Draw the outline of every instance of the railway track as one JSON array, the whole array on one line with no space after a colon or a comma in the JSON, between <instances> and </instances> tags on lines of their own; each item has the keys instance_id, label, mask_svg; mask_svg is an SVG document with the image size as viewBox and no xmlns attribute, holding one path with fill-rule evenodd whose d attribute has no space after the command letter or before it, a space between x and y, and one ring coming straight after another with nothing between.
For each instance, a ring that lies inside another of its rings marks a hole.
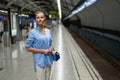
<instances>
[{"instance_id":1,"label":"railway track","mask_svg":"<svg viewBox=\"0 0 120 80\"><path fill-rule=\"evenodd\" d=\"M82 49L93 64L96 68L100 74L101 74L104 79L105 80L119 80L120 78L120 60L117 59L111 55L106 51L100 48L93 45L93 44L81 37L76 33L71 30L72 29L67 28L67 29L78 44ZM116 79L109 79L111 78L115 77L114 78Z\"/></svg>"}]
</instances>

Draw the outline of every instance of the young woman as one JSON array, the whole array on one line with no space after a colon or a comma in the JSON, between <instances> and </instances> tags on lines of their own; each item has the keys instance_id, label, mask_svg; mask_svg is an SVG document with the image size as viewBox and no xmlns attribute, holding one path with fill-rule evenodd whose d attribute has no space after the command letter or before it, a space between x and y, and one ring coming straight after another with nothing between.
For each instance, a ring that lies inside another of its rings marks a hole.
<instances>
[{"instance_id":1,"label":"young woman","mask_svg":"<svg viewBox=\"0 0 120 80\"><path fill-rule=\"evenodd\" d=\"M53 62L52 54L51 54L53 50L53 47L51 46L52 42L52 37L51 33L49 29L45 28L44 24L46 19L46 17L44 13L45 12L37 11L35 14L36 26L37 27L29 31L28 35L28 39L26 41L26 50L33 53L34 69L35 72L37 76L37 80L50 80L51 68L51 66Z\"/></svg>"}]
</instances>

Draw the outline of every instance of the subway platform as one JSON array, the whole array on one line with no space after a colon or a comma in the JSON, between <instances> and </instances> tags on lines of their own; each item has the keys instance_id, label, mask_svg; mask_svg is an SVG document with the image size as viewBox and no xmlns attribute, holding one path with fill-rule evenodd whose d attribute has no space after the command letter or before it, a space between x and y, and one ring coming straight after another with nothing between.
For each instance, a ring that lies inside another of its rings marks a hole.
<instances>
[{"instance_id":1,"label":"subway platform","mask_svg":"<svg viewBox=\"0 0 120 80\"><path fill-rule=\"evenodd\" d=\"M55 25L54 29L51 29L53 36L53 45L56 51L60 52L60 55L61 57L59 61L53 63L52 68L52 73L51 80L107 80L103 78L105 77L101 75L89 59L84 52L79 46L67 30L62 24L60 24L56 26ZM11 45L11 47L6 47L3 49L2 45L1 48L2 49L4 53L5 54L0 56L4 56L1 58L4 58L1 65L2 65L2 67L0 71L0 80L35 80L35 74L34 76L33 66L32 53L28 52L26 52L25 47L25 40L23 41L18 42L14 45ZM120 78L118 77L113 77L113 79L109 79L110 80L119 80ZM111 78L111 76L109 77Z\"/></svg>"}]
</instances>

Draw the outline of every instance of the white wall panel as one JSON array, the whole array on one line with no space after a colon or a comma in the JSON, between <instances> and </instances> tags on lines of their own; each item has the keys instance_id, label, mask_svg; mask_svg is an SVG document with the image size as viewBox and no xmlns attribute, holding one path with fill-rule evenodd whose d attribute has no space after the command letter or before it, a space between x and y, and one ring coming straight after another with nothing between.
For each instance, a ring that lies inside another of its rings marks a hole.
<instances>
[{"instance_id":1,"label":"white wall panel","mask_svg":"<svg viewBox=\"0 0 120 80\"><path fill-rule=\"evenodd\" d=\"M103 3L98 4L97 7L101 10L104 15L104 20L105 18L104 23L104 28L109 29L116 30L117 26L120 26L120 21L119 23L120 19L120 14L119 16L120 12L120 4L118 3L114 0L104 0Z\"/></svg>"},{"instance_id":2,"label":"white wall panel","mask_svg":"<svg viewBox=\"0 0 120 80\"><path fill-rule=\"evenodd\" d=\"M102 28L103 26L103 17L98 11L95 7L91 7L88 9L86 9L80 13L79 12L79 17L80 15L82 25L90 26L94 27L92 26Z\"/></svg>"},{"instance_id":3,"label":"white wall panel","mask_svg":"<svg viewBox=\"0 0 120 80\"><path fill-rule=\"evenodd\" d=\"M120 3L116 2L116 0L100 0L99 2L91 6L79 13L79 17L81 18L81 23L84 25L98 27L107 29L118 30L120 31Z\"/></svg>"}]
</instances>

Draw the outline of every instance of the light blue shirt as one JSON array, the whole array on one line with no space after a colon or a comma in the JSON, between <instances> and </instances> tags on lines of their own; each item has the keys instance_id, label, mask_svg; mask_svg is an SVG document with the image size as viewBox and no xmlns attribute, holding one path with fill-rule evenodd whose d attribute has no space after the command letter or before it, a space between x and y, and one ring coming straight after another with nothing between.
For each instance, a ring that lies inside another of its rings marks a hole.
<instances>
[{"instance_id":1,"label":"light blue shirt","mask_svg":"<svg viewBox=\"0 0 120 80\"><path fill-rule=\"evenodd\" d=\"M39 28L35 28L31 30L28 34L28 39L26 41L26 46L24 47L28 48L33 47L33 48L42 49L49 49L51 45L52 41L52 38L51 33L49 29L45 28L45 34L43 34L41 33ZM44 67L48 65L51 65L53 62L52 54L37 53L35 53L37 52L33 53L34 69L36 73L36 65L38 65L38 66L43 68Z\"/></svg>"}]
</instances>

